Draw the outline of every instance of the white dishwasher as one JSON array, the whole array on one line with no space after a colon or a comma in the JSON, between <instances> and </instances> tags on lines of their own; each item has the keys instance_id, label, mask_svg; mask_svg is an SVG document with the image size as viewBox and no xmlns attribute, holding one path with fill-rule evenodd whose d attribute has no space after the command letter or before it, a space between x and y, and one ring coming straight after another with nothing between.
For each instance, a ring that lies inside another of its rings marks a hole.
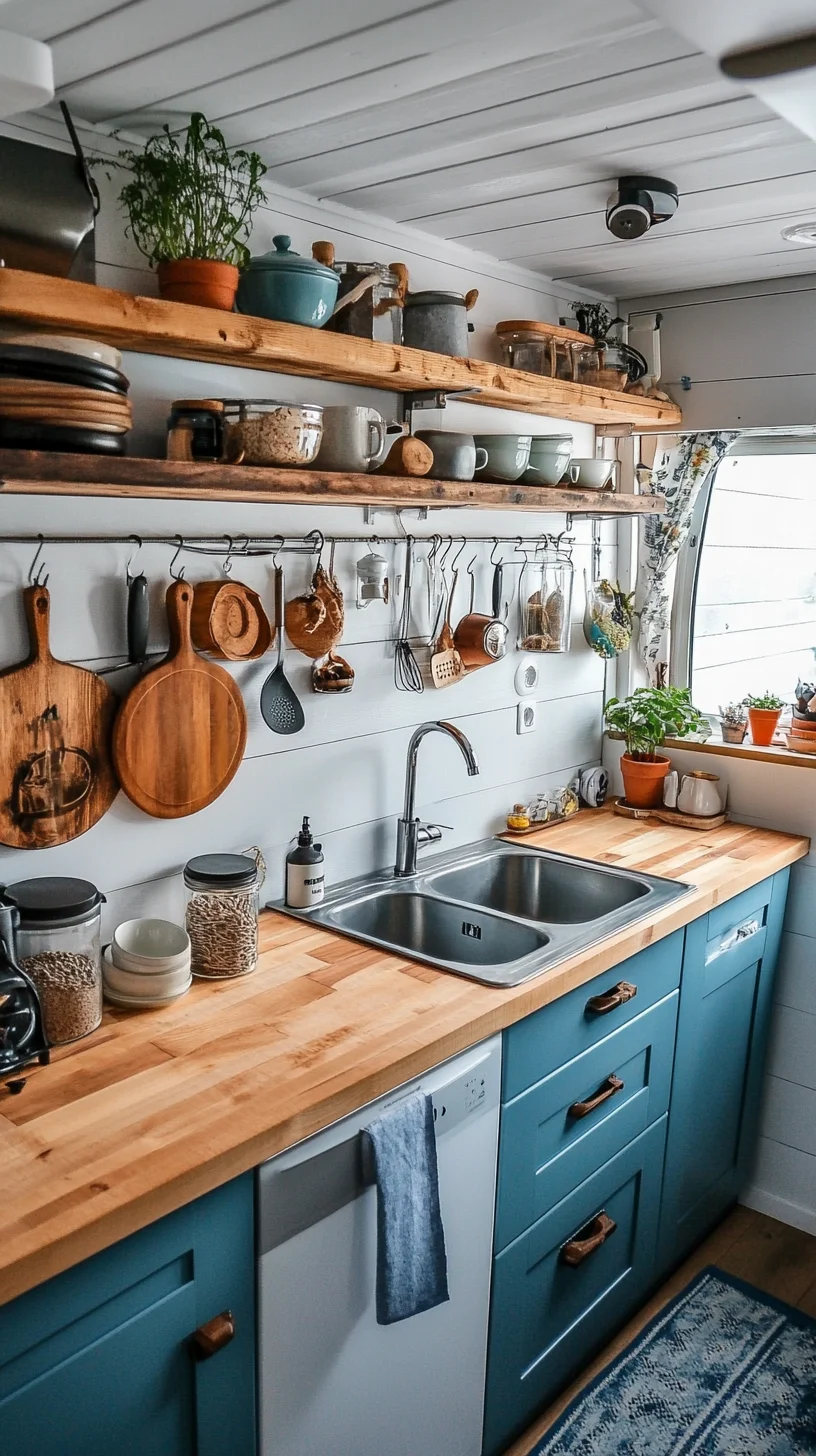
<instances>
[{"instance_id":1,"label":"white dishwasher","mask_svg":"<svg viewBox=\"0 0 816 1456\"><path fill-rule=\"evenodd\" d=\"M479 1456L481 1445L500 1098L501 1038L496 1036L371 1104L266 1163L258 1170L260 1456ZM375 1299L377 1222L375 1187L367 1181L362 1160L360 1130L414 1091L433 1096L441 1208L448 1260L449 1302L387 1327L376 1324Z\"/></svg>"}]
</instances>

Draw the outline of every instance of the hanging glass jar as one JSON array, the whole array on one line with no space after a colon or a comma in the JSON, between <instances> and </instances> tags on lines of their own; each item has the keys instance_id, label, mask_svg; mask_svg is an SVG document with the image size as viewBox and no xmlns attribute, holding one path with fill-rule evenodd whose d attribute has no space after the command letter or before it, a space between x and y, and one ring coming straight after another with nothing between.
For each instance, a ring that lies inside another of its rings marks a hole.
<instances>
[{"instance_id":1,"label":"hanging glass jar","mask_svg":"<svg viewBox=\"0 0 816 1456\"><path fill-rule=\"evenodd\" d=\"M520 577L519 586L520 627L518 647L526 652L565 652L569 650L573 576L570 546L561 545L560 539L556 538L543 557L525 561Z\"/></svg>"},{"instance_id":2,"label":"hanging glass jar","mask_svg":"<svg viewBox=\"0 0 816 1456\"><path fill-rule=\"evenodd\" d=\"M631 643L633 632L633 597L622 590L619 582L612 582L605 578L597 582L589 582L585 571L586 602L583 623L584 636L589 646L602 658L609 659L616 657L628 649Z\"/></svg>"}]
</instances>

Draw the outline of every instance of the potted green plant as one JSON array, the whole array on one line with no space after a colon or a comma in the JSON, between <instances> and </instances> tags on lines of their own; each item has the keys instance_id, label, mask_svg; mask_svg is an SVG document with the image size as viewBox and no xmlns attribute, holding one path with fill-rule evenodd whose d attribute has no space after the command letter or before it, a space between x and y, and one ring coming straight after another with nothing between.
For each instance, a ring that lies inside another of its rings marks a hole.
<instances>
[{"instance_id":1,"label":"potted green plant","mask_svg":"<svg viewBox=\"0 0 816 1456\"><path fill-rule=\"evenodd\" d=\"M764 694L746 696L745 703L747 708L752 743L758 746L770 746L778 725L784 700L767 690Z\"/></svg>"},{"instance_id":2,"label":"potted green plant","mask_svg":"<svg viewBox=\"0 0 816 1456\"><path fill-rule=\"evenodd\" d=\"M146 142L143 150L123 149L115 161L96 162L130 173L118 197L128 216L127 231L152 267L156 265L160 295L170 300L226 309L233 308L240 270L250 262L247 241L253 216L265 197L260 182L267 169L257 153L228 149L223 133L200 113L194 113L184 131L172 131L168 125Z\"/></svg>"},{"instance_id":3,"label":"potted green plant","mask_svg":"<svg viewBox=\"0 0 816 1456\"><path fill-rule=\"evenodd\" d=\"M719 715L722 738L725 743L740 744L744 741L747 732L748 722L748 712L744 702L732 702L719 707Z\"/></svg>"},{"instance_id":4,"label":"potted green plant","mask_svg":"<svg viewBox=\"0 0 816 1456\"><path fill-rule=\"evenodd\" d=\"M670 767L670 760L655 751L666 737L683 737L704 727L706 720L691 702L688 689L642 687L624 700L612 698L605 708L605 719L608 730L622 734L627 748L620 760L626 802L634 807L657 807L662 803L663 781Z\"/></svg>"}]
</instances>

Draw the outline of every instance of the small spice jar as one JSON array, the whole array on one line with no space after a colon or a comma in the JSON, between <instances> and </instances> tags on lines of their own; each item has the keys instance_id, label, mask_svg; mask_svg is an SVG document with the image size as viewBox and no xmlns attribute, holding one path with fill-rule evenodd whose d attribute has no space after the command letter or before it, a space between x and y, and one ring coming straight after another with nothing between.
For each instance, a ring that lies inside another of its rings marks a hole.
<instances>
[{"instance_id":1,"label":"small spice jar","mask_svg":"<svg viewBox=\"0 0 816 1456\"><path fill-rule=\"evenodd\" d=\"M262 873L257 862L250 855L220 854L201 855L188 861L184 870L184 881L187 892L185 922L191 945L191 967L193 975L200 978L221 979L245 975L255 969L258 957L258 929L259 897Z\"/></svg>"},{"instance_id":2,"label":"small spice jar","mask_svg":"<svg viewBox=\"0 0 816 1456\"><path fill-rule=\"evenodd\" d=\"M17 934L18 961L37 987L41 1003L47 1040L52 1047L71 1042L89 1034L99 1026L102 1016L102 987L100 931L103 896L93 884L85 880L62 877L26 879L8 886L4 892L6 900L17 908L20 918Z\"/></svg>"},{"instance_id":3,"label":"small spice jar","mask_svg":"<svg viewBox=\"0 0 816 1456\"><path fill-rule=\"evenodd\" d=\"M219 462L222 458L224 442L224 402L216 399L179 400L172 403L167 420L167 459L174 460Z\"/></svg>"}]
</instances>

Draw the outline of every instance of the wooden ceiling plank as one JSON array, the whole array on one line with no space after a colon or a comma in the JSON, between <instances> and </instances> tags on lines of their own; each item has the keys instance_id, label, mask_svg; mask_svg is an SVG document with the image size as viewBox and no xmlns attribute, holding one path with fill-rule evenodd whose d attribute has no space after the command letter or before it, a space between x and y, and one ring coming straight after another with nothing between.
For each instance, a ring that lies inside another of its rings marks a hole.
<instances>
[{"instance_id":1,"label":"wooden ceiling plank","mask_svg":"<svg viewBox=\"0 0 816 1456\"><path fill-rule=\"evenodd\" d=\"M608 108L595 113L553 117L544 123L502 141L502 148L489 155L487 143L481 143L476 157L460 156L437 167L426 157L419 172L414 168L386 181L353 189L335 198L345 205L385 211L400 222L448 206L460 207L517 194L540 169L575 151L590 159L599 151L598 130L611 134L626 132L628 140L681 136L687 131L694 135L721 126L767 119L767 112L752 97L727 101L696 101L679 110L673 97L656 94L635 104L624 95L613 117Z\"/></svg>"}]
</instances>

